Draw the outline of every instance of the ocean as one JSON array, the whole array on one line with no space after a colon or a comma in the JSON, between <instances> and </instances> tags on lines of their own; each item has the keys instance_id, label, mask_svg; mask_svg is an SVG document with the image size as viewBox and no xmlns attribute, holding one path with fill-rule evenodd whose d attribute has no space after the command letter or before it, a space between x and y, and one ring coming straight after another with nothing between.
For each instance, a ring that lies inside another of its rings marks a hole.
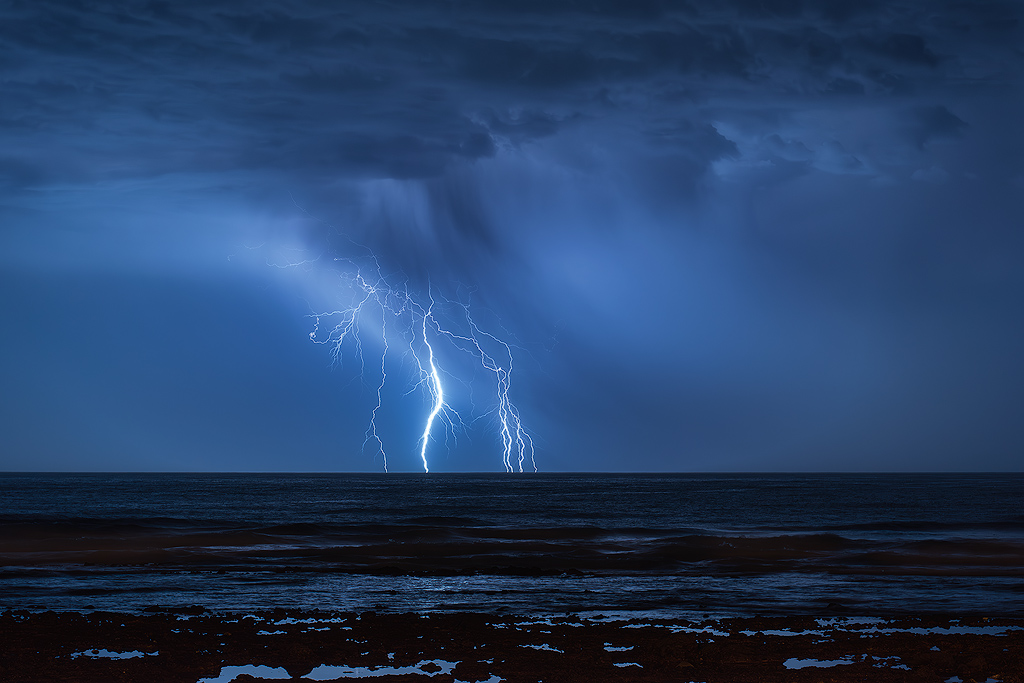
<instances>
[{"instance_id":1,"label":"ocean","mask_svg":"<svg viewBox=\"0 0 1024 683\"><path fill-rule=\"evenodd\" d=\"M1018 615L1024 612L1024 474L255 474L46 474L0 473L0 609L144 612L156 608L234 611L277 608L388 612L478 612L520 614L638 614L681 619L762 615L840 614L857 615L946 614Z\"/></svg>"}]
</instances>

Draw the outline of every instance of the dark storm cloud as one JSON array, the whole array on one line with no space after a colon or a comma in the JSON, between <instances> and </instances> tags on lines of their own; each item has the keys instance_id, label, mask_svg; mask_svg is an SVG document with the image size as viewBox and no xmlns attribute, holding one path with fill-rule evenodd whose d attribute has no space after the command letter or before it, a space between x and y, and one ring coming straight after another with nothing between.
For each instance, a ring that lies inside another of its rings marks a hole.
<instances>
[{"instance_id":1,"label":"dark storm cloud","mask_svg":"<svg viewBox=\"0 0 1024 683\"><path fill-rule=\"evenodd\" d=\"M431 177L462 161L490 157L502 139L517 144L553 135L561 128L618 114L656 135L668 118L699 127L708 123L692 104L727 96L740 109L764 103L784 106L802 94L843 97L914 91L959 75L964 66L948 45L953 38L975 49L1001 32L994 25L1010 8L995 4L937 7L930 18L912 5L886 5L885 15L862 5L857 12L800 3L664 4L595 6L569 2L532 5L400 3L387 4L251 3L243 11L234 3L114 3L107 5L44 2L13 4L0 28L6 56L2 110L10 166L17 166L18 155L61 147L61 165L95 178L259 167L312 177ZM39 169L8 174L16 182L40 184L65 174ZM990 62L971 66L990 71L1000 63L990 51ZM656 116L637 97L658 102ZM1006 51L1013 35L1003 32Z\"/></svg>"},{"instance_id":2,"label":"dark storm cloud","mask_svg":"<svg viewBox=\"0 0 1024 683\"><path fill-rule=\"evenodd\" d=\"M931 140L940 139L959 138L968 124L949 111L945 106L938 106L920 107L915 109L912 114L914 127L911 133L916 144L922 148Z\"/></svg>"},{"instance_id":3,"label":"dark storm cloud","mask_svg":"<svg viewBox=\"0 0 1024 683\"><path fill-rule=\"evenodd\" d=\"M223 222L273 224L267 231L243 227L229 252L241 260L250 245L281 242L284 255L259 256L260 266L349 255L354 241L372 246L395 278L452 285L490 307L544 359L526 360L542 379L522 385L551 422L545 429L578 433L615 468L615 454L636 447L643 468L674 468L678 434L664 426L681 415L700 459L757 467L756 454L792 450L791 464L834 437L845 441L848 466L858 448L967 443L968 426L923 436L953 404L1018 405L1021 366L998 340L1024 340L1008 319L1021 291L1013 257L1021 252L1019 189L1024 186L1021 4L1014 2L799 0L595 0L323 2L311 0L81 2L40 0L0 6L0 221L6 221L4 259L41 268L78 261L127 262L199 251ZM1024 443L1013 430L982 418L994 443ZM903 433L893 416L913 404ZM176 295L160 290L160 299L184 306ZM744 448L754 461L727 460ZM569 454L560 467L586 467Z\"/></svg>"}]
</instances>

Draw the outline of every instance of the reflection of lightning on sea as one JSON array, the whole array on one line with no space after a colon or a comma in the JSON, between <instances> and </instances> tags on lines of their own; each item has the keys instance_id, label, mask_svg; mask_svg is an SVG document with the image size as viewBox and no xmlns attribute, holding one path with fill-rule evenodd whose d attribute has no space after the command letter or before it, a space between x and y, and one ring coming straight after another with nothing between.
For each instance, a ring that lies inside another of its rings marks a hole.
<instances>
[{"instance_id":1,"label":"reflection of lightning on sea","mask_svg":"<svg viewBox=\"0 0 1024 683\"><path fill-rule=\"evenodd\" d=\"M341 365L347 341L351 340L355 353L365 370L364 351L360 322L364 316L379 313L381 350L380 359L380 379L376 386L376 398L363 444L364 449L371 443L380 454L387 472L387 456L376 423L388 377L387 355L397 340L402 339L403 357L410 358L417 371L417 379L411 391L421 387L429 397L431 405L419 443L420 457L424 471L429 471L427 451L436 423L440 421L444 425L446 440L464 425L461 415L447 402L442 380L446 375L435 347L440 342L448 342L447 347L475 357L494 377L496 406L489 412L495 417L502 444L504 468L509 472L523 472L528 464L536 472L532 439L523 428L518 410L509 397L513 357L511 344L479 327L473 318L468 303L440 298L430 291L424 305L410 294L407 284L392 286L383 275L377 257L370 255L366 274L352 259L335 258L335 263L342 265L339 275L352 294L351 303L335 310L311 314L315 322L309 337L315 343L329 346L333 361ZM455 329L435 309L456 310L462 324Z\"/></svg>"}]
</instances>

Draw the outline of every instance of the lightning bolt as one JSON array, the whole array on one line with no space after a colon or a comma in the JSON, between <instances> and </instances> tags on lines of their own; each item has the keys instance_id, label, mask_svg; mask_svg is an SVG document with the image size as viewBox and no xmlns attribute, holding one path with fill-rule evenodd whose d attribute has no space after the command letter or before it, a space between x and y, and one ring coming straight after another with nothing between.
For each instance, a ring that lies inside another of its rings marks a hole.
<instances>
[{"instance_id":1,"label":"lightning bolt","mask_svg":"<svg viewBox=\"0 0 1024 683\"><path fill-rule=\"evenodd\" d=\"M493 335L480 329L472 318L468 305L460 304L469 326L470 334L465 336L441 329L441 333L458 342L462 342L470 347L470 351L480 360L483 367L495 375L497 404L496 411L499 432L503 446L503 462L507 472L524 472L524 463L528 456L533 471L537 471L534 455L534 447L532 439L523 427L518 410L509 399L510 382L513 360L512 348L508 343ZM489 339L503 350L507 363L507 368L501 366L493 356L484 350L480 340L481 337Z\"/></svg>"},{"instance_id":2,"label":"lightning bolt","mask_svg":"<svg viewBox=\"0 0 1024 683\"><path fill-rule=\"evenodd\" d=\"M369 254L365 268L350 258L335 258L334 262L343 287L350 294L347 304L334 310L310 314L315 321L308 338L315 343L329 346L333 363L341 365L348 347L352 347L364 376L366 369L362 336L369 322L379 321L379 338L382 350L378 362L380 378L376 385L376 401L371 411L363 445L364 452L370 444L382 457L384 472L388 467L388 457L377 424L378 413L382 408L388 376L388 354L396 348L395 341L401 339L404 359L414 364L419 376L410 392L420 387L429 398L430 406L418 444L421 463L425 472L429 472L428 448L434 439L433 432L438 422L445 426L445 442L466 426L461 414L447 402L442 376L452 377L441 368L442 343L446 351L455 351L475 357L494 378L493 407L482 416L492 415L502 446L502 462L507 472L524 472L527 461L536 472L533 440L523 427L519 412L509 398L514 346L496 335L481 329L472 316L469 304L461 300L453 301L436 294L430 287L422 303L410 293L407 282L393 285L383 273L378 259L365 247L357 244ZM449 316L440 315L438 309L457 312L460 319L454 328ZM320 259L308 259L291 265L308 267Z\"/></svg>"},{"instance_id":3,"label":"lightning bolt","mask_svg":"<svg viewBox=\"0 0 1024 683\"><path fill-rule=\"evenodd\" d=\"M378 450L381 454L384 472L387 472L387 459L382 440L377 432L376 421L377 413L380 409L382 404L382 393L387 379L386 368L386 358L388 347L386 329L386 311L382 308L381 325L381 336L383 344L380 369L381 373L381 379L376 390L376 403L371 412L371 416L363 444L363 451L371 440L376 441Z\"/></svg>"},{"instance_id":4,"label":"lightning bolt","mask_svg":"<svg viewBox=\"0 0 1024 683\"><path fill-rule=\"evenodd\" d=\"M427 418L425 428L421 438L421 458L425 472L429 472L426 455L426 451L434 421L444 406L444 394L439 375L434 358L434 351L427 337L427 320L431 319L432 304L422 319L423 327L422 331L424 343L428 351L430 392L434 402L433 408Z\"/></svg>"}]
</instances>

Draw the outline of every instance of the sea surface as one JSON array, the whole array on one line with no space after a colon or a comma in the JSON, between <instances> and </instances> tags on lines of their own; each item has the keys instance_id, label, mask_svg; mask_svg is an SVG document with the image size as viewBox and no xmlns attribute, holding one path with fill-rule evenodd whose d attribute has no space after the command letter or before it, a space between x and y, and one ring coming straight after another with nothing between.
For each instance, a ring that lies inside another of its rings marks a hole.
<instances>
[{"instance_id":1,"label":"sea surface","mask_svg":"<svg viewBox=\"0 0 1024 683\"><path fill-rule=\"evenodd\" d=\"M201 605L215 611L294 608L357 611L476 611L517 614L641 614L683 618L799 614L897 615L922 613L1012 615L1024 614L1024 474L667 474L464 474L0 474L0 608L133 611Z\"/></svg>"}]
</instances>

